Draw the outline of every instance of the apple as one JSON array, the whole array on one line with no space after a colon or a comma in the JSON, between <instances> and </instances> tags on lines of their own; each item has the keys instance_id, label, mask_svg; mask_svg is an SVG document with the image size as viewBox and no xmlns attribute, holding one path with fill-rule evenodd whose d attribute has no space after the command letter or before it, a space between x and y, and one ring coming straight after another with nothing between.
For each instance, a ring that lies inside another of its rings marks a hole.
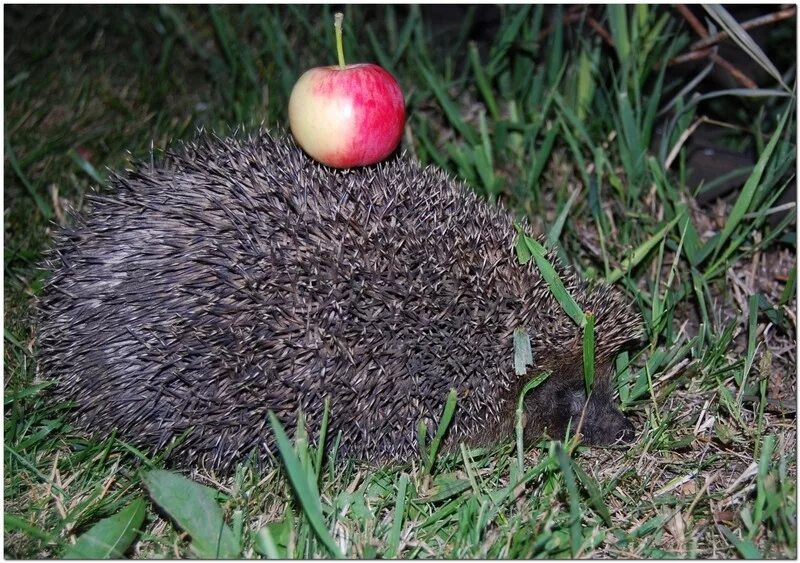
<instances>
[{"instance_id":1,"label":"apple","mask_svg":"<svg viewBox=\"0 0 800 563\"><path fill-rule=\"evenodd\" d=\"M405 121L404 98L399 84L389 72L375 64L344 64L341 36L341 14L336 14L336 33L339 65L312 68L304 73L293 87L289 102L289 118L290 128L296 141L312 158L331 167L342 168L370 165L384 159L395 150L401 139Z\"/></svg>"}]
</instances>

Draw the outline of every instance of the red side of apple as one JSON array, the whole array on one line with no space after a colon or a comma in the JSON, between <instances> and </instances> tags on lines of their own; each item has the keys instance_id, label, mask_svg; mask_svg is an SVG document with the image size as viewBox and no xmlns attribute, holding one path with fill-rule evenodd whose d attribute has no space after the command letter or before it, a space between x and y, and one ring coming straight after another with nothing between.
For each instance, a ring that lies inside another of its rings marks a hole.
<instances>
[{"instance_id":1,"label":"red side of apple","mask_svg":"<svg viewBox=\"0 0 800 563\"><path fill-rule=\"evenodd\" d=\"M289 105L290 125L295 139L310 156L327 165L342 168L373 164L387 157L398 145L402 136L405 119L404 100L400 86L390 73L375 64L356 64L342 68L335 66L313 68L303 74L293 89Z\"/></svg>"}]
</instances>

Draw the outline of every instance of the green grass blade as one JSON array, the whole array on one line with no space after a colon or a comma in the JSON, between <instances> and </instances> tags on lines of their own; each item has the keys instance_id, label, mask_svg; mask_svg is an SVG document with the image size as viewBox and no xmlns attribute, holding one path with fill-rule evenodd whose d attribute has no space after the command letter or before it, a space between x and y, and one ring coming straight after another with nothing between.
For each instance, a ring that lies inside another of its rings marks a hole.
<instances>
[{"instance_id":1,"label":"green grass blade","mask_svg":"<svg viewBox=\"0 0 800 563\"><path fill-rule=\"evenodd\" d=\"M742 49L746 53L771 75L786 91L792 90L784 83L783 78L775 66L759 46L747 32L722 5L706 4L702 6L720 25L728 34Z\"/></svg>"},{"instance_id":2,"label":"green grass blade","mask_svg":"<svg viewBox=\"0 0 800 563\"><path fill-rule=\"evenodd\" d=\"M758 309L759 295L755 294L749 296L748 301L748 328L747 345L743 367L737 378L737 383L740 388L739 397L743 394L749 372L755 359Z\"/></svg>"},{"instance_id":3,"label":"green grass blade","mask_svg":"<svg viewBox=\"0 0 800 563\"><path fill-rule=\"evenodd\" d=\"M631 46L627 20L627 7L623 4L614 4L607 6L608 20L615 48L617 52L619 60L625 64L629 59Z\"/></svg>"},{"instance_id":4,"label":"green grass blade","mask_svg":"<svg viewBox=\"0 0 800 563\"><path fill-rule=\"evenodd\" d=\"M499 39L495 43L496 47L493 50L487 72L488 76L494 76L498 71L498 67L507 63L507 53L512 44L516 41L519 36L520 30L527 17L531 7L530 5L519 5L509 9L509 13L515 12L507 25L504 23Z\"/></svg>"},{"instance_id":5,"label":"green grass blade","mask_svg":"<svg viewBox=\"0 0 800 563\"><path fill-rule=\"evenodd\" d=\"M557 244L567 218L569 215L572 208L580 193L580 190L574 190L563 207L559 212L558 216L549 230L547 236L547 242L551 247Z\"/></svg>"},{"instance_id":6,"label":"green grass blade","mask_svg":"<svg viewBox=\"0 0 800 563\"><path fill-rule=\"evenodd\" d=\"M526 188L529 193L534 192L534 188L538 186L538 182L549 161L552 150L560 128L557 126L551 126L548 130L544 140L539 150L534 153L534 161L526 179Z\"/></svg>"},{"instance_id":7,"label":"green grass blade","mask_svg":"<svg viewBox=\"0 0 800 563\"><path fill-rule=\"evenodd\" d=\"M739 538L728 528L721 524L718 527L727 540L733 545L744 559L753 560L759 560L764 559L764 557L755 545L749 540Z\"/></svg>"},{"instance_id":8,"label":"green grass blade","mask_svg":"<svg viewBox=\"0 0 800 563\"><path fill-rule=\"evenodd\" d=\"M599 49L590 50L585 47L580 52L578 67L576 108L577 117L582 120L586 118L591 103L594 96L596 85L595 86L594 64L598 57L599 53Z\"/></svg>"},{"instance_id":9,"label":"green grass blade","mask_svg":"<svg viewBox=\"0 0 800 563\"><path fill-rule=\"evenodd\" d=\"M594 330L595 324L595 315L588 311L585 314L586 321L583 330L583 363L585 387L587 398L592 390L595 377L595 334Z\"/></svg>"},{"instance_id":10,"label":"green grass blade","mask_svg":"<svg viewBox=\"0 0 800 563\"><path fill-rule=\"evenodd\" d=\"M40 212L45 219L49 220L53 218L54 213L49 203L43 199L36 189L29 181L21 169L14 151L8 139L6 139L5 146L5 156L11 168L35 203Z\"/></svg>"},{"instance_id":11,"label":"green grass blade","mask_svg":"<svg viewBox=\"0 0 800 563\"><path fill-rule=\"evenodd\" d=\"M797 265L795 264L790 271L784 288L779 299L780 306L785 306L796 293Z\"/></svg>"},{"instance_id":12,"label":"green grass blade","mask_svg":"<svg viewBox=\"0 0 800 563\"><path fill-rule=\"evenodd\" d=\"M316 477L317 482L319 482L323 460L325 452L328 425L329 421L330 403L329 397L326 397L324 403L323 417L320 428L315 461Z\"/></svg>"},{"instance_id":13,"label":"green grass blade","mask_svg":"<svg viewBox=\"0 0 800 563\"><path fill-rule=\"evenodd\" d=\"M578 144L577 140L571 129L567 125L567 121L564 119L559 119L560 129L563 134L563 138L567 143L576 162L583 185L584 189L587 189L592 183L586 170L587 170L585 159Z\"/></svg>"},{"instance_id":14,"label":"green grass blade","mask_svg":"<svg viewBox=\"0 0 800 563\"><path fill-rule=\"evenodd\" d=\"M420 63L419 70L428 86L433 92L444 112L446 117L451 125L463 136L467 143L473 146L480 144L479 137L473 128L465 122L456 106L446 92L444 86L438 78L427 68Z\"/></svg>"},{"instance_id":15,"label":"green grass blade","mask_svg":"<svg viewBox=\"0 0 800 563\"><path fill-rule=\"evenodd\" d=\"M275 415L270 410L269 417L279 451L284 462L288 476L297 495L303 511L316 535L334 558L342 559L343 555L327 528L323 517L319 495L308 474L304 472L300 460L295 453L291 443L282 425Z\"/></svg>"},{"instance_id":16,"label":"green grass blade","mask_svg":"<svg viewBox=\"0 0 800 563\"><path fill-rule=\"evenodd\" d=\"M419 453L424 467L429 466L428 453L426 446L427 442L427 428L424 421L420 419L417 424L416 433Z\"/></svg>"},{"instance_id":17,"label":"green grass blade","mask_svg":"<svg viewBox=\"0 0 800 563\"><path fill-rule=\"evenodd\" d=\"M582 513L580 505L580 499L572 468L572 464L563 447L560 443L555 442L555 452L557 460L563 476L567 491L570 517L569 520L569 535L571 555L574 559L578 557L583 541L581 522Z\"/></svg>"},{"instance_id":18,"label":"green grass blade","mask_svg":"<svg viewBox=\"0 0 800 563\"><path fill-rule=\"evenodd\" d=\"M554 297L572 320L582 328L585 324L585 316L581 308L567 290L552 264L546 258L547 251L538 241L526 236L517 224L518 238L518 247L520 240L526 245L530 255L533 257L542 276L545 280Z\"/></svg>"},{"instance_id":19,"label":"green grass blade","mask_svg":"<svg viewBox=\"0 0 800 563\"><path fill-rule=\"evenodd\" d=\"M371 25L366 25L366 31L370 44L380 66L381 66L392 74L396 76L396 71L393 62L383 48L382 43L376 36Z\"/></svg>"},{"instance_id":20,"label":"green grass blade","mask_svg":"<svg viewBox=\"0 0 800 563\"><path fill-rule=\"evenodd\" d=\"M448 394L443 413L427 454L427 461L424 468L425 473L430 474L432 468L442 440L447 429L453 417L455 411L457 400L457 393L455 389L451 389Z\"/></svg>"},{"instance_id":21,"label":"green grass blade","mask_svg":"<svg viewBox=\"0 0 800 563\"><path fill-rule=\"evenodd\" d=\"M769 161L781 136L783 130L792 111L791 107L786 110L770 140L758 160L750 176L743 187L732 209L718 240L714 255L715 257L733 232L738 226L747 212Z\"/></svg>"},{"instance_id":22,"label":"green grass blade","mask_svg":"<svg viewBox=\"0 0 800 563\"><path fill-rule=\"evenodd\" d=\"M63 559L120 559L134 541L145 518L145 502L140 498L135 500L115 515L102 520L95 525L87 532L80 536L75 544L69 547L62 556Z\"/></svg>"},{"instance_id":23,"label":"green grass blade","mask_svg":"<svg viewBox=\"0 0 800 563\"><path fill-rule=\"evenodd\" d=\"M514 346L514 358L515 374L519 376L524 376L527 371L527 367L533 365L533 357L530 343L530 339L524 328L519 327L514 330L513 336Z\"/></svg>"},{"instance_id":24,"label":"green grass blade","mask_svg":"<svg viewBox=\"0 0 800 563\"><path fill-rule=\"evenodd\" d=\"M517 402L517 406L515 416L515 430L517 457L518 467L520 471L524 471L524 429L523 425L524 403L525 396L530 390L534 389L540 385L551 375L550 371L539 374L526 383L519 395Z\"/></svg>"},{"instance_id":25,"label":"green grass blade","mask_svg":"<svg viewBox=\"0 0 800 563\"><path fill-rule=\"evenodd\" d=\"M81 156L73 148L68 153L71 160L92 179L100 185L105 185L105 178L85 159Z\"/></svg>"},{"instance_id":26,"label":"green grass blade","mask_svg":"<svg viewBox=\"0 0 800 563\"><path fill-rule=\"evenodd\" d=\"M754 508L752 517L753 525L747 539L752 539L763 524L764 508L767 503L767 496L774 493L768 492L766 483L771 467L771 459L775 448L776 442L774 435L768 435L763 438L760 449L754 453L759 457L758 466L758 470L756 480L756 497L754 503Z\"/></svg>"},{"instance_id":27,"label":"green grass blade","mask_svg":"<svg viewBox=\"0 0 800 563\"><path fill-rule=\"evenodd\" d=\"M572 468L582 486L585 488L589 495L592 506L601 517L607 526L612 527L613 525L610 513L606 502L604 502L602 493L598 485L581 467L580 463L572 463Z\"/></svg>"},{"instance_id":28,"label":"green grass blade","mask_svg":"<svg viewBox=\"0 0 800 563\"><path fill-rule=\"evenodd\" d=\"M396 558L404 519L406 500L406 493L409 482L409 476L403 472L398 483L398 487L395 505L395 509L393 522L387 542L386 558Z\"/></svg>"},{"instance_id":29,"label":"green grass blade","mask_svg":"<svg viewBox=\"0 0 800 563\"><path fill-rule=\"evenodd\" d=\"M474 42L471 42L469 48L470 61L478 88L485 101L492 119L499 120L500 116L498 105L491 87L481 64L480 58L477 46Z\"/></svg>"},{"instance_id":30,"label":"green grass blade","mask_svg":"<svg viewBox=\"0 0 800 563\"><path fill-rule=\"evenodd\" d=\"M392 59L393 66L399 62L407 50L412 36L413 31L420 28L419 16L420 12L416 10L410 10L407 20L400 32L397 43L397 47Z\"/></svg>"},{"instance_id":31,"label":"green grass blade","mask_svg":"<svg viewBox=\"0 0 800 563\"><path fill-rule=\"evenodd\" d=\"M49 543L55 541L55 538L48 533L33 525L21 518L13 514L6 512L4 512L3 520L4 530L7 534L13 531L19 531L27 535Z\"/></svg>"},{"instance_id":32,"label":"green grass blade","mask_svg":"<svg viewBox=\"0 0 800 563\"><path fill-rule=\"evenodd\" d=\"M607 276L606 281L608 284L612 284L619 280L622 276L640 263L650 252L674 227L681 219L682 214L672 220L649 239L637 247L631 255L621 262L621 268L616 268Z\"/></svg>"},{"instance_id":33,"label":"green grass blade","mask_svg":"<svg viewBox=\"0 0 800 563\"><path fill-rule=\"evenodd\" d=\"M548 86L553 88L559 81L559 76L562 75L564 68L569 64L568 57L564 56L564 25L555 25L552 33L549 38L548 48L546 49L545 74ZM563 6L558 4L555 8L552 21L557 22L562 21L563 15Z\"/></svg>"},{"instance_id":34,"label":"green grass blade","mask_svg":"<svg viewBox=\"0 0 800 563\"><path fill-rule=\"evenodd\" d=\"M234 72L238 70L239 64L238 58L236 55L236 48L234 44L234 40L229 24L220 12L220 8L213 5L209 5L209 11L214 28L216 33L216 37L230 68Z\"/></svg>"},{"instance_id":35,"label":"green grass blade","mask_svg":"<svg viewBox=\"0 0 800 563\"><path fill-rule=\"evenodd\" d=\"M280 559L284 558L279 551L275 541L268 527L266 525L256 533L255 544L256 550L270 559Z\"/></svg>"}]
</instances>

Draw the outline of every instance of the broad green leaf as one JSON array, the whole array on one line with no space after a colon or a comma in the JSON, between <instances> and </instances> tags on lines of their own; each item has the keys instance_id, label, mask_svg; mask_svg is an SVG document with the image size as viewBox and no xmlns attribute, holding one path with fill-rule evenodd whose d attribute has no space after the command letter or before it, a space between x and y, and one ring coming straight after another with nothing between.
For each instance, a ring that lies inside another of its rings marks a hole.
<instances>
[{"instance_id":1,"label":"broad green leaf","mask_svg":"<svg viewBox=\"0 0 800 563\"><path fill-rule=\"evenodd\" d=\"M61 557L65 559L120 559L133 542L145 518L145 504L143 499L138 498L116 514L102 520L96 524L88 531L79 537L76 543L68 548Z\"/></svg>"},{"instance_id":2,"label":"broad green leaf","mask_svg":"<svg viewBox=\"0 0 800 563\"><path fill-rule=\"evenodd\" d=\"M184 530L192 537L191 546L196 555L202 558L221 559L239 558L240 554L240 547L230 528L224 523L222 511L216 499L216 491L210 488L192 481L176 473L163 470L153 470L143 474L143 480L153 500Z\"/></svg>"},{"instance_id":3,"label":"broad green leaf","mask_svg":"<svg viewBox=\"0 0 800 563\"><path fill-rule=\"evenodd\" d=\"M256 535L255 542L255 550L271 559L286 559L289 557L287 548L293 519L289 510L282 519L268 524L259 530Z\"/></svg>"},{"instance_id":4,"label":"broad green leaf","mask_svg":"<svg viewBox=\"0 0 800 563\"><path fill-rule=\"evenodd\" d=\"M726 538L737 550L744 559L763 559L764 557L755 545L749 540L738 538L735 533L725 526L720 524L718 528Z\"/></svg>"}]
</instances>

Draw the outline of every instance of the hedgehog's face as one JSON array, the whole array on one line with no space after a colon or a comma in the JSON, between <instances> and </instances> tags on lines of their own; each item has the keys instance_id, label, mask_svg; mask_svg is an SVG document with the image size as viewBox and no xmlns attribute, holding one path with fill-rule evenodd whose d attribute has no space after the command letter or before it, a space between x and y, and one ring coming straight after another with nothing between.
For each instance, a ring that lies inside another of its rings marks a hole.
<instances>
[{"instance_id":1,"label":"hedgehog's face","mask_svg":"<svg viewBox=\"0 0 800 563\"><path fill-rule=\"evenodd\" d=\"M587 403L584 381L566 380L551 376L540 388L533 390L526 395L525 402L526 425L525 433L532 442L544 433L555 439L563 439L569 427L572 435L579 431L583 442L590 445L602 445L632 441L634 437L634 427L614 405L608 379L597 380Z\"/></svg>"},{"instance_id":2,"label":"hedgehog's face","mask_svg":"<svg viewBox=\"0 0 800 563\"><path fill-rule=\"evenodd\" d=\"M570 426L574 433L579 429L584 443L600 445L632 441L634 437L634 429L632 424L614 405L608 385L599 385L594 388L587 402L584 388L569 390L568 394L570 419Z\"/></svg>"}]
</instances>

